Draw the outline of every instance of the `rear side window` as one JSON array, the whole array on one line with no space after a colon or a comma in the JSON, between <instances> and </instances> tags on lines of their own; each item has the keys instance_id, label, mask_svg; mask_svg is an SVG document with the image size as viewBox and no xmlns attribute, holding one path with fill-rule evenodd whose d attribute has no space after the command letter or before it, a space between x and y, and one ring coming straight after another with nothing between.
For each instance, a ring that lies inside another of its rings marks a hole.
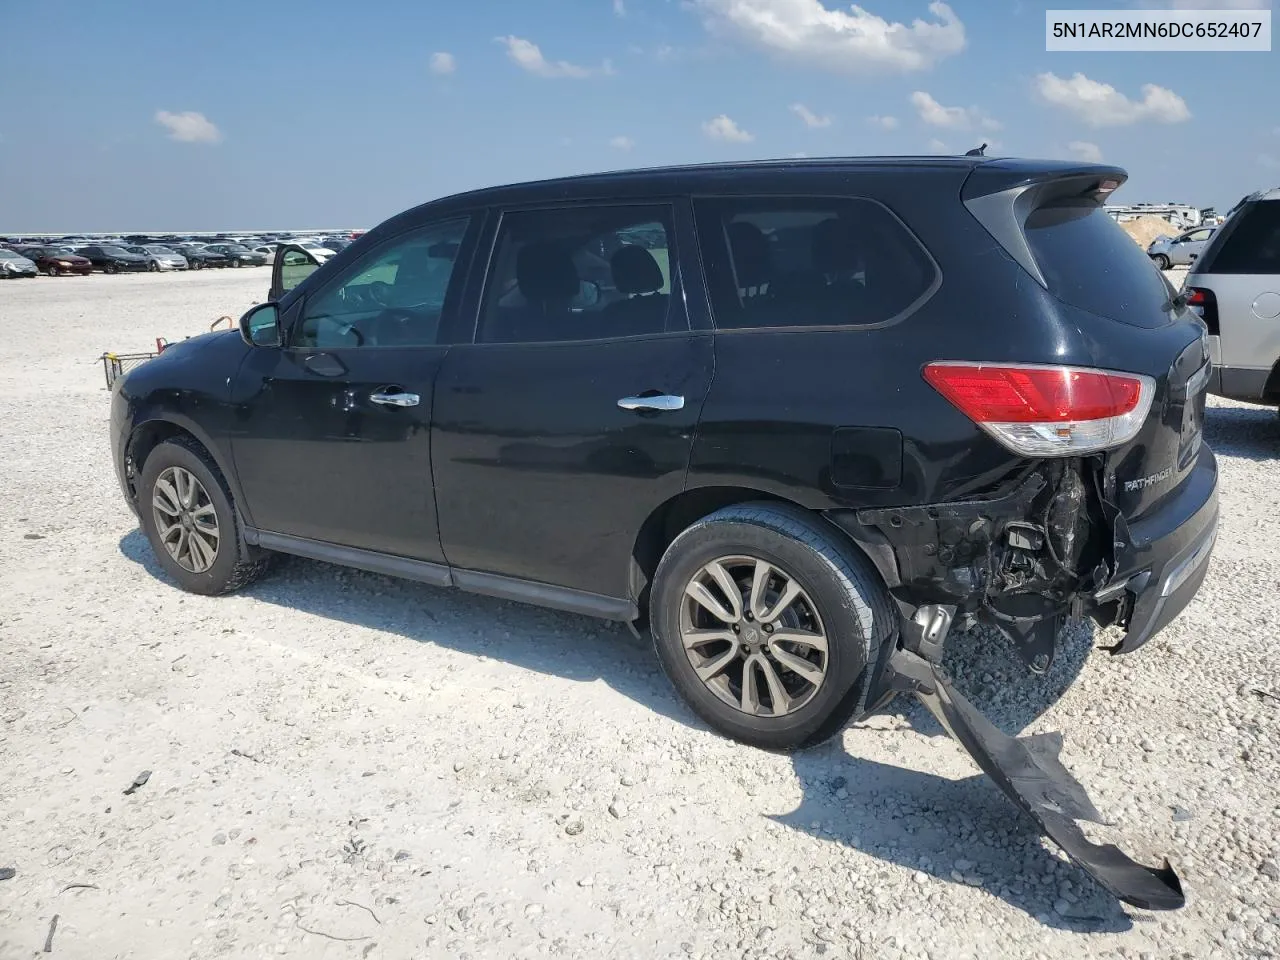
<instances>
[{"instance_id":1,"label":"rear side window","mask_svg":"<svg viewBox=\"0 0 1280 960\"><path fill-rule=\"evenodd\" d=\"M1028 216L1023 229L1031 250L1050 290L1056 297L1085 311L1140 326L1160 326L1170 319L1164 307L1169 301L1168 292L1158 270L1145 253L1100 206L1092 202L1063 202L1039 207Z\"/></svg>"},{"instance_id":2,"label":"rear side window","mask_svg":"<svg viewBox=\"0 0 1280 960\"><path fill-rule=\"evenodd\" d=\"M1213 274L1280 274L1280 200L1254 202L1238 214L1239 220L1234 224L1207 266Z\"/></svg>"},{"instance_id":3,"label":"rear side window","mask_svg":"<svg viewBox=\"0 0 1280 960\"><path fill-rule=\"evenodd\" d=\"M888 209L873 201L854 198L794 198L737 197L695 201L695 208L716 326L719 330L791 327L853 327L880 324L901 316L930 294L939 280L938 268L917 240Z\"/></svg>"}]
</instances>

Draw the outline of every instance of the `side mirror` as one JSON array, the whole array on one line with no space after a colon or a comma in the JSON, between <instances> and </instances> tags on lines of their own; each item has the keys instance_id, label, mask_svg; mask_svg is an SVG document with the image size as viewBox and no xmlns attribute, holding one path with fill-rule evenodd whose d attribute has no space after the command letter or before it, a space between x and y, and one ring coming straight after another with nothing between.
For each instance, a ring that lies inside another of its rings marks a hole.
<instances>
[{"instance_id":1,"label":"side mirror","mask_svg":"<svg viewBox=\"0 0 1280 960\"><path fill-rule=\"evenodd\" d=\"M600 286L597 282L589 280L581 280L579 292L572 302L572 307L580 309L586 309L594 306L599 303L601 296Z\"/></svg>"},{"instance_id":2,"label":"side mirror","mask_svg":"<svg viewBox=\"0 0 1280 960\"><path fill-rule=\"evenodd\" d=\"M270 347L279 346L281 342L278 307L275 303L269 302L257 306L249 310L240 318L239 327L242 338L249 346Z\"/></svg>"}]
</instances>

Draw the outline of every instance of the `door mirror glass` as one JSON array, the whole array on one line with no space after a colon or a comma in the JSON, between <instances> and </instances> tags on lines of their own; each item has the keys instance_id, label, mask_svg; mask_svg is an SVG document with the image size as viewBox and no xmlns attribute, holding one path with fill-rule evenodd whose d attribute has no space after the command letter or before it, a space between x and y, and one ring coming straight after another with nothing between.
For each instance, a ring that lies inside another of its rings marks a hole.
<instances>
[{"instance_id":1,"label":"door mirror glass","mask_svg":"<svg viewBox=\"0 0 1280 960\"><path fill-rule=\"evenodd\" d=\"M275 303L265 303L251 309L241 317L239 325L242 338L248 345L261 347L278 346L281 342L279 323L279 312Z\"/></svg>"}]
</instances>

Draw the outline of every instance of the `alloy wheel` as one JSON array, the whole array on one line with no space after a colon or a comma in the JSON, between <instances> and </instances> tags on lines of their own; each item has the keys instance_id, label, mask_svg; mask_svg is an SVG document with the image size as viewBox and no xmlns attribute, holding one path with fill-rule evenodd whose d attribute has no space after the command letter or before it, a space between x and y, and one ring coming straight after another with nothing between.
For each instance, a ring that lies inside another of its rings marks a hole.
<instances>
[{"instance_id":1,"label":"alloy wheel","mask_svg":"<svg viewBox=\"0 0 1280 960\"><path fill-rule=\"evenodd\" d=\"M160 473L154 485L152 502L155 525L160 539L171 558L187 571L199 574L209 570L217 558L220 540L220 531L216 511L206 489L195 475L183 467L173 466Z\"/></svg>"},{"instance_id":2,"label":"alloy wheel","mask_svg":"<svg viewBox=\"0 0 1280 960\"><path fill-rule=\"evenodd\" d=\"M718 558L700 568L685 586L680 616L681 639L690 664L706 688L725 703L746 714L759 717L782 717L801 709L819 692L825 680L828 662L828 641L819 612L804 587L782 567L759 558L741 555Z\"/></svg>"}]
</instances>

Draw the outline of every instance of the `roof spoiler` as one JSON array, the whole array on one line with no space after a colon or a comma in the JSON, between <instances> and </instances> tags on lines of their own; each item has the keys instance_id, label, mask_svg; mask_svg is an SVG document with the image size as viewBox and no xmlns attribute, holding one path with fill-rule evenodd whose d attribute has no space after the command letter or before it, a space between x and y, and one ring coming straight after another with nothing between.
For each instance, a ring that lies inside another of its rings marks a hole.
<instances>
[{"instance_id":1,"label":"roof spoiler","mask_svg":"<svg viewBox=\"0 0 1280 960\"><path fill-rule=\"evenodd\" d=\"M1046 290L1048 284L1028 244L1023 227L1031 212L1050 203L1069 201L1100 204L1128 179L1127 170L1107 165L1049 161L1031 166L1023 162L994 160L974 167L961 186L961 199L969 211L1004 249Z\"/></svg>"}]
</instances>

